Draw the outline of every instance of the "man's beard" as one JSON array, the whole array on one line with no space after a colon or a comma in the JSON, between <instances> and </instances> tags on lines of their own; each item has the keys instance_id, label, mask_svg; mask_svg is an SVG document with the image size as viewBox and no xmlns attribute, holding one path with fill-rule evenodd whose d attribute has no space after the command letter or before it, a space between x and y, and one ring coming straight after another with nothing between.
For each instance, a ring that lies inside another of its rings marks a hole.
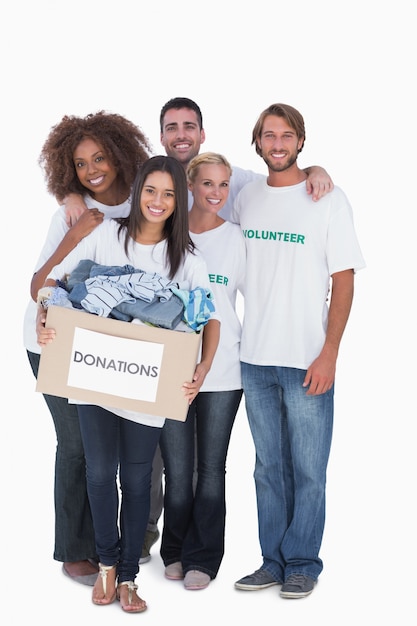
<instances>
[{"instance_id":1,"label":"man's beard","mask_svg":"<svg viewBox=\"0 0 417 626\"><path fill-rule=\"evenodd\" d=\"M296 163L298 154L290 154L288 160L280 164L273 161L274 162L269 161L268 157L263 155L262 157L264 161L267 165L270 170L274 172L281 172L285 171L289 168Z\"/></svg>"}]
</instances>

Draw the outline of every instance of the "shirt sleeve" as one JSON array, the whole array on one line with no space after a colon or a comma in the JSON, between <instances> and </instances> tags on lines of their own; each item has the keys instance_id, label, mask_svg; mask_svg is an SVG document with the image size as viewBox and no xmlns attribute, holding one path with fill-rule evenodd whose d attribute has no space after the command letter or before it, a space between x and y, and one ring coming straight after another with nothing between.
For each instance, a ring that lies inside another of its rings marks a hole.
<instances>
[{"instance_id":1,"label":"shirt sleeve","mask_svg":"<svg viewBox=\"0 0 417 626\"><path fill-rule=\"evenodd\" d=\"M96 246L98 238L103 234L103 228L107 222L104 222L99 225L88 235L81 240L78 244L63 260L63 261L52 269L47 278L55 280L61 280L73 271L81 260L86 259L95 259Z\"/></svg>"},{"instance_id":2,"label":"shirt sleeve","mask_svg":"<svg viewBox=\"0 0 417 626\"><path fill-rule=\"evenodd\" d=\"M334 188L333 193L332 206L331 210L332 214L329 223L327 256L330 275L348 269L352 269L356 272L366 266L355 230L353 218L353 212L350 204L344 192L339 188Z\"/></svg>"},{"instance_id":3,"label":"shirt sleeve","mask_svg":"<svg viewBox=\"0 0 417 626\"><path fill-rule=\"evenodd\" d=\"M68 231L68 227L65 218L64 208L60 207L53 215L50 224L46 237L37 262L35 266L35 272L39 270L52 255Z\"/></svg>"}]
</instances>

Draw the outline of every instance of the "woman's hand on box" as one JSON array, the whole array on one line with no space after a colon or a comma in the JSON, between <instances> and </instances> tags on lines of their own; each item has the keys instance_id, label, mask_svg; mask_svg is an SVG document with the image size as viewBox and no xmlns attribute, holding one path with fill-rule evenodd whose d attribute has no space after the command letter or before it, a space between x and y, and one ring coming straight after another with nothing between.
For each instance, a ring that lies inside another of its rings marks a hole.
<instances>
[{"instance_id":1,"label":"woman's hand on box","mask_svg":"<svg viewBox=\"0 0 417 626\"><path fill-rule=\"evenodd\" d=\"M46 310L42 306L38 306L36 322L37 341L40 346L44 346L52 342L56 335L56 331L51 328L45 328L46 316Z\"/></svg>"},{"instance_id":2,"label":"woman's hand on box","mask_svg":"<svg viewBox=\"0 0 417 626\"><path fill-rule=\"evenodd\" d=\"M196 368L192 382L185 382L182 387L185 396L190 405L197 395L203 383L208 372L206 365L201 361L196 367Z\"/></svg>"}]
</instances>

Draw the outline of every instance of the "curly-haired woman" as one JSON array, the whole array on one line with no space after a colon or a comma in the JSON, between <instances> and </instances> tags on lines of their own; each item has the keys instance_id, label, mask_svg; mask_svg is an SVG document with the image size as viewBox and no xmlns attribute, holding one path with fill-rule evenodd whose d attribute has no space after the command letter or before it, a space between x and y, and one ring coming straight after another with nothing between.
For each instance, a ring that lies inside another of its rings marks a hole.
<instances>
[{"instance_id":1,"label":"curly-haired woman","mask_svg":"<svg viewBox=\"0 0 417 626\"><path fill-rule=\"evenodd\" d=\"M52 268L63 260L72 249L104 219L124 217L130 213L130 200L131 188L138 169L151 155L151 145L141 129L121 115L101 111L84 117L66 116L51 129L38 159L44 173L48 191L61 201L70 193L81 193L88 208L71 229L66 220L64 206L60 207L53 216L31 283L32 298L27 307L24 323L24 343L34 375L38 372L40 353L35 330L37 293ZM81 439L77 409L64 398L44 395L54 423L57 440L54 489L55 513L55 532L54 559L63 563L63 573L81 584L94 585L97 575L95 539L86 488L84 451Z\"/></svg>"}]
</instances>

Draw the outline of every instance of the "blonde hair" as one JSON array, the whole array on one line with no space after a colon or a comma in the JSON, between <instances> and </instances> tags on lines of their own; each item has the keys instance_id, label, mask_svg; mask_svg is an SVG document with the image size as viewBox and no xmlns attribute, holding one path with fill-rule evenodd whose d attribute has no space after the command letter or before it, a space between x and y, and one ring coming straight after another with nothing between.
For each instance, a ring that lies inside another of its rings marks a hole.
<instances>
[{"instance_id":1,"label":"blonde hair","mask_svg":"<svg viewBox=\"0 0 417 626\"><path fill-rule=\"evenodd\" d=\"M186 172L188 182L194 183L198 173L199 169L202 165L210 164L223 165L229 170L229 175L232 176L232 168L230 164L226 158L222 155L218 153L210 152L205 152L197 155L192 159L188 165Z\"/></svg>"}]
</instances>

